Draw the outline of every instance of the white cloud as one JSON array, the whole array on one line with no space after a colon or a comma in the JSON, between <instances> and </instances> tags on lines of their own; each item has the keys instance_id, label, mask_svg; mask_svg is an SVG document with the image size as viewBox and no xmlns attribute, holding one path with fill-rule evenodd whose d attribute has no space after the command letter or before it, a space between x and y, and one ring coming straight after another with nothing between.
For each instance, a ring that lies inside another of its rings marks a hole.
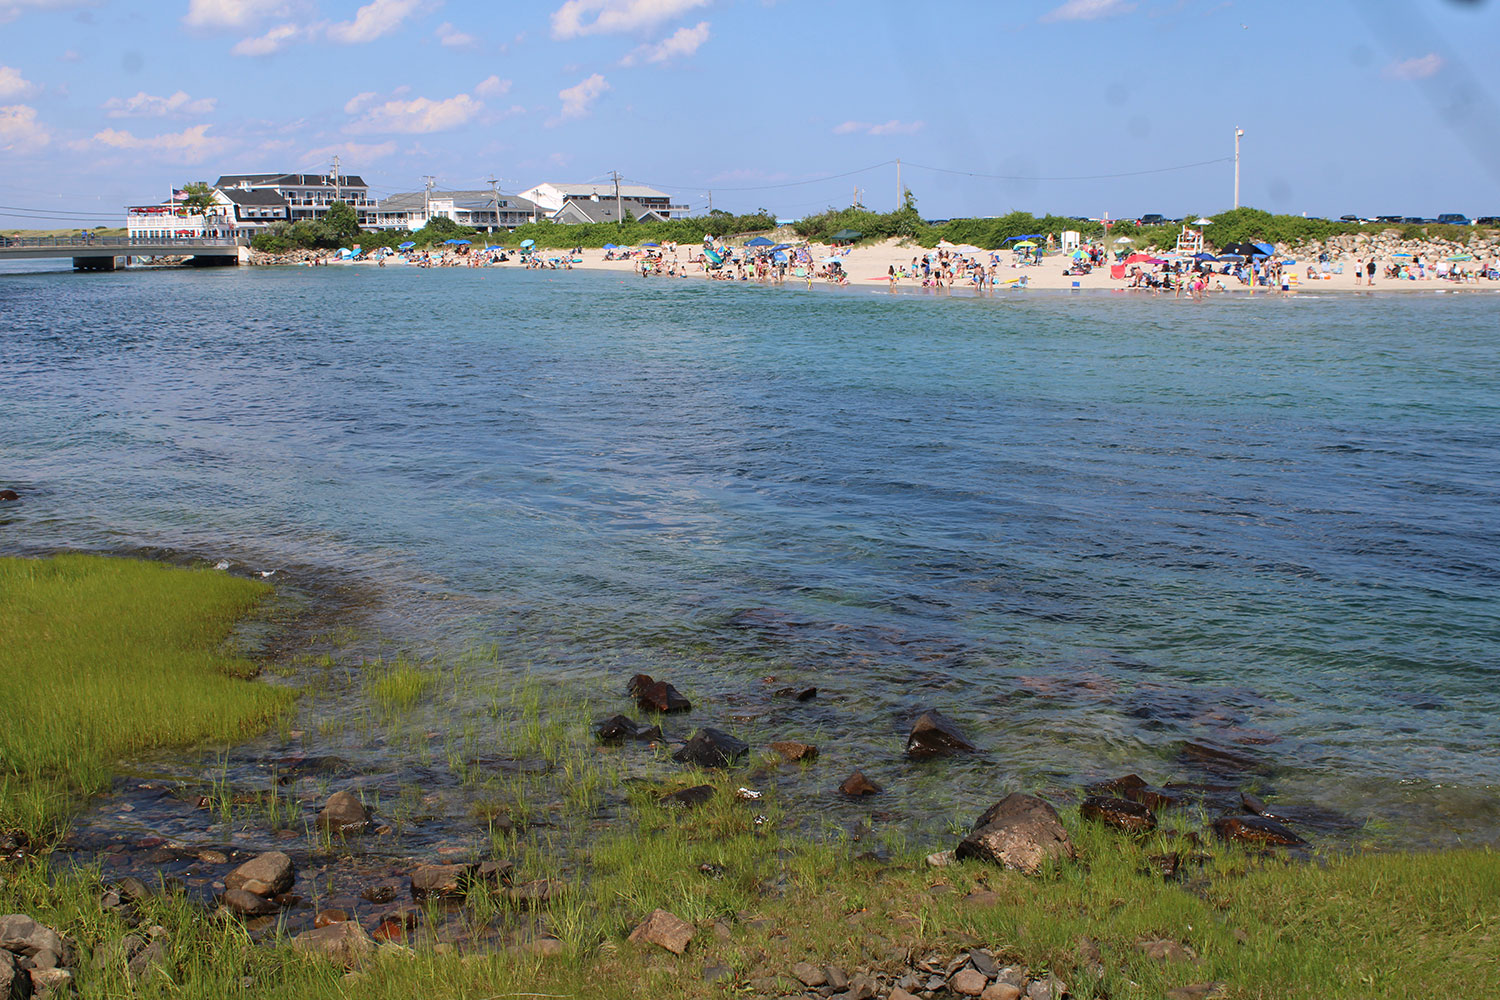
<instances>
[{"instance_id":1,"label":"white cloud","mask_svg":"<svg viewBox=\"0 0 1500 1000\"><path fill-rule=\"evenodd\" d=\"M621 62L623 66L631 66L640 62L659 63L680 57L684 58L693 55L702 44L710 37L709 22L704 21L691 28L685 26L678 29L675 33L658 43L640 46L626 55Z\"/></svg>"},{"instance_id":2,"label":"white cloud","mask_svg":"<svg viewBox=\"0 0 1500 1000\"><path fill-rule=\"evenodd\" d=\"M883 123L873 123L850 120L840 124L833 129L833 134L842 135L859 133L874 136L897 135L909 135L920 131L924 126L924 121L903 122L893 119Z\"/></svg>"},{"instance_id":3,"label":"white cloud","mask_svg":"<svg viewBox=\"0 0 1500 1000\"><path fill-rule=\"evenodd\" d=\"M272 28L263 35L243 39L230 49L232 54L243 56L260 56L269 55L279 51L292 41L304 34L304 29L295 24L285 23Z\"/></svg>"},{"instance_id":4,"label":"white cloud","mask_svg":"<svg viewBox=\"0 0 1500 1000\"><path fill-rule=\"evenodd\" d=\"M327 146L309 150L302 156L302 163L309 164L324 162L337 155L350 162L368 162L393 155L397 149L396 141L387 141L378 144L345 143Z\"/></svg>"},{"instance_id":5,"label":"white cloud","mask_svg":"<svg viewBox=\"0 0 1500 1000\"><path fill-rule=\"evenodd\" d=\"M553 122L583 117L589 113L594 102L611 88L603 76L596 73L574 86L559 91L558 96L562 101L562 107L558 117Z\"/></svg>"},{"instance_id":6,"label":"white cloud","mask_svg":"<svg viewBox=\"0 0 1500 1000\"><path fill-rule=\"evenodd\" d=\"M460 31L450 22L442 22L434 32L443 46L459 48L466 47L472 47L478 44L478 38L471 34Z\"/></svg>"},{"instance_id":7,"label":"white cloud","mask_svg":"<svg viewBox=\"0 0 1500 1000\"><path fill-rule=\"evenodd\" d=\"M101 105L111 118L134 117L201 116L211 113L216 106L216 98L193 99L185 92L180 90L168 97L153 96L142 91L130 98L112 98Z\"/></svg>"},{"instance_id":8,"label":"white cloud","mask_svg":"<svg viewBox=\"0 0 1500 1000\"><path fill-rule=\"evenodd\" d=\"M331 40L345 44L361 44L370 42L397 29L403 21L418 8L421 0L373 0L359 8L353 21L335 23L329 26L327 34Z\"/></svg>"},{"instance_id":9,"label":"white cloud","mask_svg":"<svg viewBox=\"0 0 1500 1000\"><path fill-rule=\"evenodd\" d=\"M245 27L265 17L285 15L287 5L284 0L190 0L188 13L183 17L183 23L191 27L224 28Z\"/></svg>"},{"instance_id":10,"label":"white cloud","mask_svg":"<svg viewBox=\"0 0 1500 1000\"><path fill-rule=\"evenodd\" d=\"M213 126L201 123L177 133L138 137L128 131L109 129L102 130L92 137L93 143L115 149L142 152L188 163L198 163L223 153L231 145L227 139L207 136L206 131Z\"/></svg>"},{"instance_id":11,"label":"white cloud","mask_svg":"<svg viewBox=\"0 0 1500 1000\"><path fill-rule=\"evenodd\" d=\"M21 151L47 146L51 139L50 133L36 121L37 114L35 109L26 105L0 106L0 151Z\"/></svg>"},{"instance_id":12,"label":"white cloud","mask_svg":"<svg viewBox=\"0 0 1500 1000\"><path fill-rule=\"evenodd\" d=\"M1137 4L1124 0L1068 0L1039 19L1043 22L1072 21L1086 21L1128 13L1136 8Z\"/></svg>"},{"instance_id":13,"label":"white cloud","mask_svg":"<svg viewBox=\"0 0 1500 1000\"><path fill-rule=\"evenodd\" d=\"M553 37L564 39L593 34L624 33L646 29L696 8L706 6L711 0L566 0L551 16Z\"/></svg>"},{"instance_id":14,"label":"white cloud","mask_svg":"<svg viewBox=\"0 0 1500 1000\"><path fill-rule=\"evenodd\" d=\"M502 96L509 92L512 86L512 81L508 79L502 79L495 75L491 75L474 87L474 93L480 97L493 98Z\"/></svg>"},{"instance_id":15,"label":"white cloud","mask_svg":"<svg viewBox=\"0 0 1500 1000\"><path fill-rule=\"evenodd\" d=\"M0 99L32 96L40 90L38 86L25 79L19 70L6 66L0 66Z\"/></svg>"},{"instance_id":16,"label":"white cloud","mask_svg":"<svg viewBox=\"0 0 1500 1000\"><path fill-rule=\"evenodd\" d=\"M444 100L434 100L422 97L406 100L391 100L371 107L358 119L349 125L348 130L355 133L387 133L422 134L450 130L465 124L483 109L483 104L468 94L459 94Z\"/></svg>"},{"instance_id":17,"label":"white cloud","mask_svg":"<svg viewBox=\"0 0 1500 1000\"><path fill-rule=\"evenodd\" d=\"M1441 71L1445 64L1443 58L1434 52L1424 56L1410 59L1393 64L1386 69L1385 74L1389 79L1404 80L1416 80L1429 78Z\"/></svg>"},{"instance_id":18,"label":"white cloud","mask_svg":"<svg viewBox=\"0 0 1500 1000\"><path fill-rule=\"evenodd\" d=\"M375 92L362 92L349 100L344 107L345 113L352 115L358 113L368 107L378 99L379 95Z\"/></svg>"}]
</instances>

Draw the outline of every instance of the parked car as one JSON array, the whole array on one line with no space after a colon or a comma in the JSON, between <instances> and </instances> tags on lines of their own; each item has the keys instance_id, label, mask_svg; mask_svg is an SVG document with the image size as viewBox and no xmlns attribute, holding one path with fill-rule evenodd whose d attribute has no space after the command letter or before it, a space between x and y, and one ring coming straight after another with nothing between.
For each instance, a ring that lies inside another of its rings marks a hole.
<instances>
[{"instance_id":1,"label":"parked car","mask_svg":"<svg viewBox=\"0 0 1500 1000\"><path fill-rule=\"evenodd\" d=\"M1374 221L1379 223L1398 224L1404 221L1403 217L1398 215L1382 215L1376 217Z\"/></svg>"},{"instance_id":2,"label":"parked car","mask_svg":"<svg viewBox=\"0 0 1500 1000\"><path fill-rule=\"evenodd\" d=\"M1488 216L1475 219L1475 225L1496 227L1500 225L1500 216Z\"/></svg>"},{"instance_id":3,"label":"parked car","mask_svg":"<svg viewBox=\"0 0 1500 1000\"><path fill-rule=\"evenodd\" d=\"M1346 214L1340 217L1340 222L1353 223L1358 223L1362 221L1359 216Z\"/></svg>"},{"instance_id":4,"label":"parked car","mask_svg":"<svg viewBox=\"0 0 1500 1000\"><path fill-rule=\"evenodd\" d=\"M1154 213L1149 213L1140 217L1138 224L1142 226L1159 225L1164 224L1167 220L1162 214Z\"/></svg>"},{"instance_id":5,"label":"parked car","mask_svg":"<svg viewBox=\"0 0 1500 1000\"><path fill-rule=\"evenodd\" d=\"M1446 214L1440 214L1437 218L1437 222L1441 224L1456 225L1471 225L1470 220L1464 215L1457 213L1450 213Z\"/></svg>"}]
</instances>

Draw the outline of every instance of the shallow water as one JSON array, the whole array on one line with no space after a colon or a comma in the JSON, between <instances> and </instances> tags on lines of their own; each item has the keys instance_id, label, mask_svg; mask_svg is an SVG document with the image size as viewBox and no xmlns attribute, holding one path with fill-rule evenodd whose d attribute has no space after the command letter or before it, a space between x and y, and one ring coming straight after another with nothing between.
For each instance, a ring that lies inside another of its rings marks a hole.
<instances>
[{"instance_id":1,"label":"shallow water","mask_svg":"<svg viewBox=\"0 0 1500 1000\"><path fill-rule=\"evenodd\" d=\"M1018 786L1056 791L1132 769L1157 782L1205 776L1178 752L1184 739L1256 753L1266 767L1247 781L1344 838L1372 830L1409 844L1500 843L1500 507L1500 300L1491 295L1222 299L1200 304L1148 296L1009 293L986 299L647 280L600 273L330 268L0 275L0 476L25 498L0 510L0 549L164 549L278 573L293 592L334 576L374 592L361 624L424 656L498 645L495 679L530 670L624 712L623 680L639 670L671 678L697 705L670 733L715 723L753 740L808 736L825 747L821 765L781 780L819 801L856 765L887 785L883 806L916 828L942 829ZM309 700L298 753L340 755L355 772L411 777L419 768L410 745L315 728L359 700L352 681ZM911 766L899 754L913 708L940 707L982 748L971 758ZM431 701L418 718L435 733L484 719L458 697ZM820 698L804 706L770 697L782 685L817 685ZM286 754L286 740L271 733L246 753ZM829 815L855 821L868 807L834 804Z\"/></svg>"}]
</instances>

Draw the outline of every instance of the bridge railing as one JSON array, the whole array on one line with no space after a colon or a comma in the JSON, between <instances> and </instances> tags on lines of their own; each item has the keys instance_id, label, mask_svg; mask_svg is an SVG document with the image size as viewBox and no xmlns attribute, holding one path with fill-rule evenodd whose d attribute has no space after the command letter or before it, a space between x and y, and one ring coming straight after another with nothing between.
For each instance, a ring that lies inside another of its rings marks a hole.
<instances>
[{"instance_id":1,"label":"bridge railing","mask_svg":"<svg viewBox=\"0 0 1500 1000\"><path fill-rule=\"evenodd\" d=\"M87 237L81 236L59 237L0 237L0 248L59 249L63 248L128 249L140 247L159 247L166 246L185 250L214 247L236 247L249 244L245 240L235 237L176 237L156 238L134 237Z\"/></svg>"}]
</instances>

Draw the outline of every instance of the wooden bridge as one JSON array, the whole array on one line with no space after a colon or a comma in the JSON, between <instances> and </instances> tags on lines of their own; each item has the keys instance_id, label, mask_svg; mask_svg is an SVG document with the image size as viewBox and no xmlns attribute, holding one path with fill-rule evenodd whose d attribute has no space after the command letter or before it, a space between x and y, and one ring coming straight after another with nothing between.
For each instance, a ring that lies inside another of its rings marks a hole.
<instances>
[{"instance_id":1,"label":"wooden bridge","mask_svg":"<svg viewBox=\"0 0 1500 1000\"><path fill-rule=\"evenodd\" d=\"M230 237L148 239L144 238L76 236L72 237L0 238L0 261L39 258L71 258L75 270L111 271L130 263L133 258L185 256L188 264L198 266L230 266L238 264L247 241Z\"/></svg>"}]
</instances>

